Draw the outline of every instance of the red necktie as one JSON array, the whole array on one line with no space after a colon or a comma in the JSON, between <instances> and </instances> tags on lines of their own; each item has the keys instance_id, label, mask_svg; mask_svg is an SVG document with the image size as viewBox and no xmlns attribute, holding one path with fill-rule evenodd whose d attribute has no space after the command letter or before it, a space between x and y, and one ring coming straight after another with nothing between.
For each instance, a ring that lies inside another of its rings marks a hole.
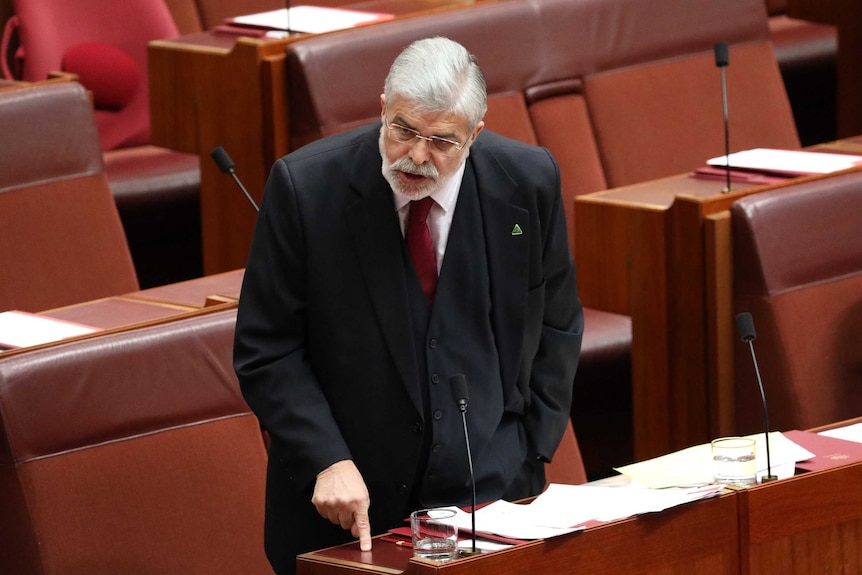
<instances>
[{"instance_id":1,"label":"red necktie","mask_svg":"<svg viewBox=\"0 0 862 575\"><path fill-rule=\"evenodd\" d=\"M433 303L437 280L437 265L433 246L429 229L426 222L429 213L434 201L430 196L410 203L406 235L407 245L423 290L429 303Z\"/></svg>"}]
</instances>

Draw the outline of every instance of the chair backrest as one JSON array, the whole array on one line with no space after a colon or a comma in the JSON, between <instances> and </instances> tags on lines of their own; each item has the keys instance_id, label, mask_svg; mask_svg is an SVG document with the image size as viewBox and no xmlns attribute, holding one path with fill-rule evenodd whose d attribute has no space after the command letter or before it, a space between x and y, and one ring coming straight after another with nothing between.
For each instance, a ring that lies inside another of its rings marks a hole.
<instances>
[{"instance_id":1,"label":"chair backrest","mask_svg":"<svg viewBox=\"0 0 862 575\"><path fill-rule=\"evenodd\" d=\"M147 46L149 41L178 36L178 31L164 0L125 0L113 10L100 0L12 0L19 23L20 44L23 51L23 81L39 81L45 79L49 72L63 70L79 74L82 83L93 92L96 109L96 120L104 150L150 143L147 65Z\"/></svg>"},{"instance_id":2,"label":"chair backrest","mask_svg":"<svg viewBox=\"0 0 862 575\"><path fill-rule=\"evenodd\" d=\"M90 99L82 86L74 82L60 82L0 91L0 244L0 267L4 272L0 284L0 309L38 311L137 290L138 283L122 226L103 170L102 157Z\"/></svg>"},{"instance_id":3,"label":"chair backrest","mask_svg":"<svg viewBox=\"0 0 862 575\"><path fill-rule=\"evenodd\" d=\"M579 446L571 420L570 420L560 444L550 464L546 465L546 486L551 483L568 484L572 485L586 483L587 477Z\"/></svg>"},{"instance_id":4,"label":"chair backrest","mask_svg":"<svg viewBox=\"0 0 862 575\"><path fill-rule=\"evenodd\" d=\"M862 198L862 173L855 172L752 195L735 202L730 211L733 240L734 312L751 312L758 337L753 341L770 410L770 424L775 430L805 429L862 415L862 345ZM735 408L737 433L750 433L762 429L761 401L748 346L740 342L735 346Z\"/></svg>"},{"instance_id":5,"label":"chair backrest","mask_svg":"<svg viewBox=\"0 0 862 575\"><path fill-rule=\"evenodd\" d=\"M725 154L725 143L720 72L715 65L714 52L708 50L673 59L662 60L588 76L584 83L586 98L609 188L618 187L690 171L704 164L705 160ZM726 69L730 148L732 152L759 147L795 149L800 146L793 115L771 44L764 41L735 45L730 50L730 64Z\"/></svg>"},{"instance_id":6,"label":"chair backrest","mask_svg":"<svg viewBox=\"0 0 862 575\"><path fill-rule=\"evenodd\" d=\"M235 573L272 575L262 547L266 456L259 424L242 398L231 364L236 309L216 312L141 329L105 334L0 358L0 510L0 560L4 573L23 575L93 575L125 573Z\"/></svg>"}]
</instances>

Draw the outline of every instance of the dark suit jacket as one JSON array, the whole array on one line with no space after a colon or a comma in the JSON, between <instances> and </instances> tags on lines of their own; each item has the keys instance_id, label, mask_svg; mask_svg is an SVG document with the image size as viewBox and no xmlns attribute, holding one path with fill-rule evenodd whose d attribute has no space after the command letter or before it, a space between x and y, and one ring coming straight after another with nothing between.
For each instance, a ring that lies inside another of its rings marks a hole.
<instances>
[{"instance_id":1,"label":"dark suit jacket","mask_svg":"<svg viewBox=\"0 0 862 575\"><path fill-rule=\"evenodd\" d=\"M382 178L377 124L320 140L276 161L267 184L245 274L237 321L235 366L245 397L271 438L267 501L266 549L277 570L289 572L296 552L338 541L327 537L345 536L317 515L309 502L316 474L337 460L353 459L371 491L371 528L377 533L400 523L409 511L408 496L425 454L419 452L423 417L420 373L410 326L403 240L388 183ZM464 177L476 177L490 277L491 321L500 364L504 413L484 414L469 420L476 436L490 438L503 416L516 416L528 449L517 457L549 459L557 447L569 417L572 385L580 348L583 320L568 243L556 163L546 150L510 140L484 130L471 148ZM500 498L503 492L485 492L477 485L479 500ZM489 470L503 474L509 480L518 469ZM474 462L482 447L474 446Z\"/></svg>"}]
</instances>

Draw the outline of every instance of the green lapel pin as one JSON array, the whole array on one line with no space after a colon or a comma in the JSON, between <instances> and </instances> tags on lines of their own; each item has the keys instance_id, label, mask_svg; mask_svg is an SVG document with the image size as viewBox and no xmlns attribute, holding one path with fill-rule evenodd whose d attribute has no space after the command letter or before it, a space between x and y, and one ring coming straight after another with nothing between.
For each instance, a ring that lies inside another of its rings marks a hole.
<instances>
[{"instance_id":1,"label":"green lapel pin","mask_svg":"<svg viewBox=\"0 0 862 575\"><path fill-rule=\"evenodd\" d=\"M523 235L523 232L520 226L516 223L513 228L511 234L513 236L518 236Z\"/></svg>"}]
</instances>

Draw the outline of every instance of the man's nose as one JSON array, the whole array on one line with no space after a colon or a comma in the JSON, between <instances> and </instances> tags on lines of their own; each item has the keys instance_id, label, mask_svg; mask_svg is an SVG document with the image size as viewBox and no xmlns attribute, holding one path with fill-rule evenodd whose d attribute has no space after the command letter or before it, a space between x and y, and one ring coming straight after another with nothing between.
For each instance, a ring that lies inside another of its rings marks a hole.
<instances>
[{"instance_id":1,"label":"man's nose","mask_svg":"<svg viewBox=\"0 0 862 575\"><path fill-rule=\"evenodd\" d=\"M431 155L430 142L422 138L415 137L411 143L409 156L414 163L418 165L424 164L430 160Z\"/></svg>"}]
</instances>

